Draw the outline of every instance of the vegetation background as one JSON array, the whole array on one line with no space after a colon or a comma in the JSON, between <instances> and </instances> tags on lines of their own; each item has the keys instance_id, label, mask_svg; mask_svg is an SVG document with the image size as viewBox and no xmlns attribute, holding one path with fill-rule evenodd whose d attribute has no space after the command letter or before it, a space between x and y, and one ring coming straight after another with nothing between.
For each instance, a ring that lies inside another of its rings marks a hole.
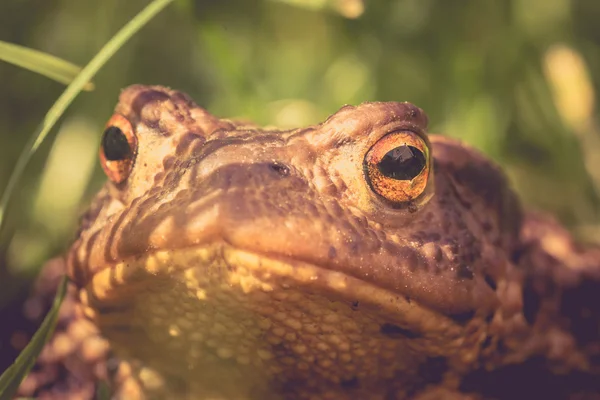
<instances>
[{"instance_id":1,"label":"vegetation background","mask_svg":"<svg viewBox=\"0 0 600 400\"><path fill-rule=\"evenodd\" d=\"M317 123L343 105L375 100L411 101L429 113L431 131L462 138L501 163L527 207L552 212L585 241L600 242L600 130L597 97L600 81L600 2L596 0L380 0L376 1L346 0L177 0L123 47L95 79L96 90L81 93L47 141L33 159L14 196L0 241L0 372L15 353L11 351L12 332L17 329L21 303L30 282L46 259L63 251L74 233L78 216L104 179L96 157L99 138L122 87L135 83L164 85L186 91L201 105L219 116L248 118L260 123L290 127ZM118 29L147 4L147 0L0 0L0 40L27 46L84 65ZM60 84L14 66L0 63L0 193L24 145L64 87Z\"/></svg>"}]
</instances>

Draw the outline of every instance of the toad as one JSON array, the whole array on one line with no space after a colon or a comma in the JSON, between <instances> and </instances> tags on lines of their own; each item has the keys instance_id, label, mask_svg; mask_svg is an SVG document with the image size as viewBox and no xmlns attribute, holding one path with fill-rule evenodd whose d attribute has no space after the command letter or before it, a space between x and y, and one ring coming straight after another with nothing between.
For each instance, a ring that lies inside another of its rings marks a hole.
<instances>
[{"instance_id":1,"label":"toad","mask_svg":"<svg viewBox=\"0 0 600 400\"><path fill-rule=\"evenodd\" d=\"M600 249L580 247L556 221L538 214L524 212L499 167L463 142L426 132L427 118L423 111L410 103L376 102L344 107L318 126L282 131L215 117L180 92L161 87L136 85L124 89L101 138L100 160L108 180L81 219L79 231L65 258L52 261L52 271L66 270L73 283L61 323L34 371L21 386L24 394L63 398L76 386L79 398L92 397L97 380L108 379L116 399L459 399L539 397L554 398L600 394ZM58 362L61 369L52 382L40 383L41 371ZM56 350L69 336L73 338L66 350Z\"/></svg>"}]
</instances>

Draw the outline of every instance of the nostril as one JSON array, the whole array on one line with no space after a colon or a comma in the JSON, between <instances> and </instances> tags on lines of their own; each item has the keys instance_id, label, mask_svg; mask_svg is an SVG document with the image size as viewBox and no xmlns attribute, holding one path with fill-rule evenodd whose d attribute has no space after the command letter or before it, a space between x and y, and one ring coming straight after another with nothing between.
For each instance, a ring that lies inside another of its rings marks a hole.
<instances>
[{"instance_id":1,"label":"nostril","mask_svg":"<svg viewBox=\"0 0 600 400\"><path fill-rule=\"evenodd\" d=\"M285 165L277 162L273 162L273 163L268 164L269 169L273 171L282 176L288 176L290 172L290 168Z\"/></svg>"}]
</instances>

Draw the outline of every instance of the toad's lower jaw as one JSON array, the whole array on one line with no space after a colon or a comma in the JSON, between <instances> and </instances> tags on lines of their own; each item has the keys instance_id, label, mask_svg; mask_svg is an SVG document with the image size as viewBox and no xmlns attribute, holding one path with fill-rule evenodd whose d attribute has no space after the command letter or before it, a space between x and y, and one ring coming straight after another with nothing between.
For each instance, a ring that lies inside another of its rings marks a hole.
<instances>
[{"instance_id":1,"label":"toad's lower jaw","mask_svg":"<svg viewBox=\"0 0 600 400\"><path fill-rule=\"evenodd\" d=\"M464 335L464 329L452 320L400 295L347 275L298 261L261 255L235 248L222 241L203 246L155 252L123 261L99 271L81 292L86 314L96 322L119 356L128 360L138 360L161 376L171 392L192 393L197 399L217 395L227 398L256 398L257 394L292 392L299 397L303 393L343 393L354 388L356 381L366 393L376 393L379 386L399 390L405 382L418 382L417 369L431 357L452 356ZM158 387L154 375L140 370L138 378L148 387ZM396 382L389 385L380 385L386 381Z\"/></svg>"}]
</instances>

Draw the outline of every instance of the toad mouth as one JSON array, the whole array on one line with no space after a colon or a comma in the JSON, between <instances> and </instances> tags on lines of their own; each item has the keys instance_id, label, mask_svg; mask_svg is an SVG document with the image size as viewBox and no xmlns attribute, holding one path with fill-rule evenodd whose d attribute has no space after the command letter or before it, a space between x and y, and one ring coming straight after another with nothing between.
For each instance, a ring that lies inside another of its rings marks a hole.
<instances>
[{"instance_id":1,"label":"toad mouth","mask_svg":"<svg viewBox=\"0 0 600 400\"><path fill-rule=\"evenodd\" d=\"M398 324L413 332L426 332L434 335L439 331L446 335L456 327L454 320L405 296L344 273L287 257L266 255L237 248L223 241L217 241L211 243L170 250L159 250L147 253L142 256L127 258L97 272L86 286L84 300L92 308L86 307L90 317L101 317L103 313L130 308L126 303L135 303L136 293L169 293L174 284L179 292L186 290L191 301L206 302L211 300L212 286L225 287L237 301L244 301L254 293L284 299L285 293L294 289L325 298L332 302L343 302L353 309L376 314L393 323Z\"/></svg>"}]
</instances>

